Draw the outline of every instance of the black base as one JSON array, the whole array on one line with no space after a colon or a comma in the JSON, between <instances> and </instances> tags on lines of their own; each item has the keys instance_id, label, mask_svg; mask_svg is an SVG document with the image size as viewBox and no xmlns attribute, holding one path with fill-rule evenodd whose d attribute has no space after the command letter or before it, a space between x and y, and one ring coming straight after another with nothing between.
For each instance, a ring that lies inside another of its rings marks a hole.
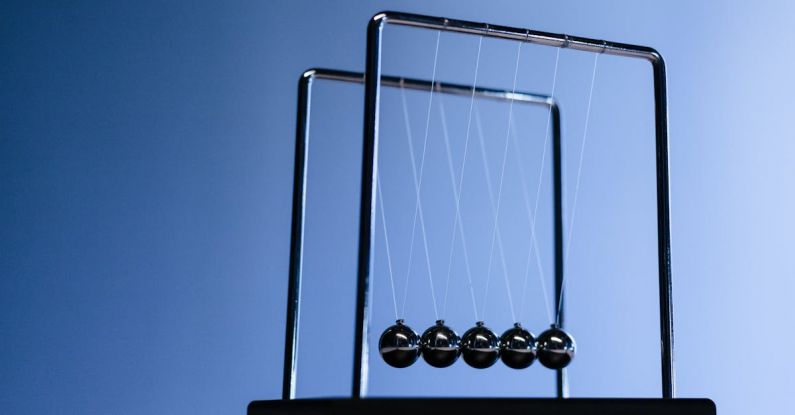
<instances>
[{"instance_id":1,"label":"black base","mask_svg":"<svg viewBox=\"0 0 795 415\"><path fill-rule=\"evenodd\" d=\"M411 414L452 414L456 415L502 413L523 413L537 415L641 415L716 415L716 407L710 399L653 399L577 398L566 399L540 398L394 398L384 399L374 398L360 400L346 399L310 399L254 401L248 405L248 415L289 415L297 414L320 415L355 414L402 415Z\"/></svg>"}]
</instances>

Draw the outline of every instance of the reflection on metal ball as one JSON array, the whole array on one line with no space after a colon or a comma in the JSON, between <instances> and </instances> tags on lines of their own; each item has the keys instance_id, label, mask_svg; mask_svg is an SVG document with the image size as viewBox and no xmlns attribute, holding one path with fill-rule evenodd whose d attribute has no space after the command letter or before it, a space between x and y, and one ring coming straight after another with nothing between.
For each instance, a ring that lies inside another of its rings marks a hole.
<instances>
[{"instance_id":1,"label":"reflection on metal ball","mask_svg":"<svg viewBox=\"0 0 795 415\"><path fill-rule=\"evenodd\" d=\"M397 320L395 325L391 326L384 331L379 340L379 351L384 361L391 366L398 368L404 368L412 365L418 359L420 352L419 336L408 326L404 324L404 320Z\"/></svg>"},{"instance_id":2,"label":"reflection on metal ball","mask_svg":"<svg viewBox=\"0 0 795 415\"><path fill-rule=\"evenodd\" d=\"M432 366L439 368L447 367L456 362L460 354L460 347L459 349L460 338L454 330L444 324L444 320L437 320L436 324L425 331L422 335L421 339L422 355L424 360Z\"/></svg>"},{"instance_id":3,"label":"reflection on metal ball","mask_svg":"<svg viewBox=\"0 0 795 415\"><path fill-rule=\"evenodd\" d=\"M500 338L500 358L505 365L514 369L523 369L529 367L534 361L536 357L536 344L534 336L528 331L522 328L521 324L517 322L514 327L504 332Z\"/></svg>"},{"instance_id":4,"label":"reflection on metal ball","mask_svg":"<svg viewBox=\"0 0 795 415\"><path fill-rule=\"evenodd\" d=\"M462 335L461 350L465 362L471 367L481 369L487 368L493 365L499 358L500 351L499 346L499 339L489 328L485 327L483 321L478 321L475 326Z\"/></svg>"},{"instance_id":5,"label":"reflection on metal ball","mask_svg":"<svg viewBox=\"0 0 795 415\"><path fill-rule=\"evenodd\" d=\"M576 343L573 337L554 324L551 328L543 332L537 339L537 351L539 361L546 367L552 369L561 369L566 367L574 358L576 349Z\"/></svg>"}]
</instances>

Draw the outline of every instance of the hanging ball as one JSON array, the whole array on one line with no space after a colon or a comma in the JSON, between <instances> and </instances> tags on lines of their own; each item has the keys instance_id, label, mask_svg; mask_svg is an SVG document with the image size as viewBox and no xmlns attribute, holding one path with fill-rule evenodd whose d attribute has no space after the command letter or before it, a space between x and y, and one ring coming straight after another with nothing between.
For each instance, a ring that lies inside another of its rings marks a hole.
<instances>
[{"instance_id":1,"label":"hanging ball","mask_svg":"<svg viewBox=\"0 0 795 415\"><path fill-rule=\"evenodd\" d=\"M498 360L500 352L499 343L499 339L489 328L485 327L483 321L478 321L476 326L465 332L462 338L461 345L461 350L465 362L470 366L474 368L483 369L490 367Z\"/></svg>"},{"instance_id":2,"label":"hanging ball","mask_svg":"<svg viewBox=\"0 0 795 415\"><path fill-rule=\"evenodd\" d=\"M529 367L534 361L536 357L536 342L534 336L528 331L522 328L521 324L517 322L514 327L504 332L500 338L500 358L505 365L514 369L523 369Z\"/></svg>"},{"instance_id":3,"label":"hanging ball","mask_svg":"<svg viewBox=\"0 0 795 415\"><path fill-rule=\"evenodd\" d=\"M419 337L409 326L405 325L403 319L398 319L395 325L391 326L384 331L379 340L379 351L384 361L391 366L398 368L405 368L412 365L418 358L420 354L420 346Z\"/></svg>"},{"instance_id":4,"label":"hanging ball","mask_svg":"<svg viewBox=\"0 0 795 415\"><path fill-rule=\"evenodd\" d=\"M460 354L460 338L454 330L444 324L444 320L437 320L436 324L428 329L422 334L421 339L422 356L426 362L432 366L439 368L447 367L456 362Z\"/></svg>"},{"instance_id":5,"label":"hanging ball","mask_svg":"<svg viewBox=\"0 0 795 415\"><path fill-rule=\"evenodd\" d=\"M573 337L553 324L552 327L542 333L537 340L537 352L540 363L546 367L552 369L561 369L566 367L574 358L576 349L576 343Z\"/></svg>"}]
</instances>

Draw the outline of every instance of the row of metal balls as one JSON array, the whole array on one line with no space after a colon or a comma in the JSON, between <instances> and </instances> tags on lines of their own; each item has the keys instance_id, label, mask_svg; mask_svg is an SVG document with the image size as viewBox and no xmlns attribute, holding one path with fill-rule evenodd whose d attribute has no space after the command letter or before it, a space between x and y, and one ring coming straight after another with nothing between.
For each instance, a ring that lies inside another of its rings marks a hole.
<instances>
[{"instance_id":1,"label":"row of metal balls","mask_svg":"<svg viewBox=\"0 0 795 415\"><path fill-rule=\"evenodd\" d=\"M500 358L506 366L516 369L528 368L536 358L546 367L552 369L561 369L567 366L574 358L576 347L573 337L555 325L541 334L537 339L519 323L515 323L514 327L506 331L498 338L495 333L479 321L461 337L442 320L438 320L435 325L429 328L420 336L401 320L397 320L396 324L386 329L379 339L379 352L386 363L397 368L404 368L412 365L421 356L430 365L439 368L448 367L457 361L461 354L468 365L474 368L483 369L491 366Z\"/></svg>"}]
</instances>

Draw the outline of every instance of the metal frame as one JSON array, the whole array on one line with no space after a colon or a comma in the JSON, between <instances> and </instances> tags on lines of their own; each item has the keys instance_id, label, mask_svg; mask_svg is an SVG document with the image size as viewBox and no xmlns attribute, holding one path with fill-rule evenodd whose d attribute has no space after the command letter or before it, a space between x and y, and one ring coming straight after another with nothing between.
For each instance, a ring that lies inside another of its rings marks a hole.
<instances>
[{"instance_id":1,"label":"metal frame","mask_svg":"<svg viewBox=\"0 0 795 415\"><path fill-rule=\"evenodd\" d=\"M310 69L303 73L299 81L294 172L294 182L288 293L282 399L288 400L295 399L297 353L302 273L306 183L306 175L308 150L312 84L315 79L365 84L364 74L360 73L326 69ZM469 97L474 93L479 98L547 106L551 112L551 130L553 153L553 189L555 264L555 306L562 300L561 293L563 277L563 240L561 158L561 124L559 108L552 97L531 93L510 91L465 85L386 76L380 76L381 84L392 87L402 87L415 90L428 91L433 87L436 92ZM558 396L565 396L566 375L565 371L558 371L557 380ZM362 310L361 303L357 303L357 314ZM559 323L563 323L563 306Z\"/></svg>"},{"instance_id":2,"label":"metal frame","mask_svg":"<svg viewBox=\"0 0 795 415\"><path fill-rule=\"evenodd\" d=\"M369 278L372 271L371 251L374 240L373 234L375 202L373 196L376 184L375 175L377 166L380 81L381 75L381 37L383 26L389 24L505 39L590 52L644 59L651 63L654 79L656 151L658 257L662 392L662 398L674 398L673 338L671 286L669 196L666 78L664 60L656 50L646 47L503 26L396 12L382 12L375 15L369 22L367 33L365 99L364 104L364 136L360 220L357 296L356 336L352 396L358 399L366 395L368 346L368 298ZM559 397L561 387L559 380Z\"/></svg>"}]
</instances>

